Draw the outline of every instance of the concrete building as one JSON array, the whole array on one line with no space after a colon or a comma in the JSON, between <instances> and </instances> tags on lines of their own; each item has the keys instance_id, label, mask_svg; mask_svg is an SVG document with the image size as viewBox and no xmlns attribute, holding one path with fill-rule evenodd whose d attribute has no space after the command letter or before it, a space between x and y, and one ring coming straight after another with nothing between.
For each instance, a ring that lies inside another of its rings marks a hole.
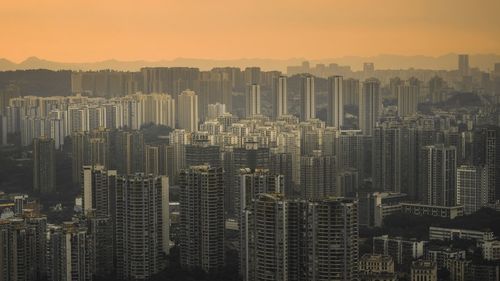
<instances>
[{"instance_id":1,"label":"concrete building","mask_svg":"<svg viewBox=\"0 0 500 281\"><path fill-rule=\"evenodd\" d=\"M328 89L327 96L328 94L327 114L327 125L339 129L343 126L344 118L344 114L343 107L344 109L343 92L343 76L333 76L328 78Z\"/></svg>"},{"instance_id":2,"label":"concrete building","mask_svg":"<svg viewBox=\"0 0 500 281\"><path fill-rule=\"evenodd\" d=\"M457 229L441 227L435 227L431 226L429 229L429 240L439 240L444 241L458 239L465 239L476 240L477 242L481 242L494 240L493 232L487 231L482 231L462 229Z\"/></svg>"},{"instance_id":3,"label":"concrete building","mask_svg":"<svg viewBox=\"0 0 500 281\"><path fill-rule=\"evenodd\" d=\"M457 185L457 205L463 205L465 214L469 215L477 211L488 204L488 171L487 167L469 166L463 165L457 168L457 177L456 181Z\"/></svg>"},{"instance_id":4,"label":"concrete building","mask_svg":"<svg viewBox=\"0 0 500 281\"><path fill-rule=\"evenodd\" d=\"M419 89L417 85L412 85L409 80L400 85L397 88L398 112L398 116L403 117L412 116L416 115L419 97Z\"/></svg>"},{"instance_id":5,"label":"concrete building","mask_svg":"<svg viewBox=\"0 0 500 281\"><path fill-rule=\"evenodd\" d=\"M420 172L425 204L443 206L455 206L457 202L456 177L456 168L457 158L456 147L452 146L446 146L442 144L427 146L422 149Z\"/></svg>"},{"instance_id":6,"label":"concrete building","mask_svg":"<svg viewBox=\"0 0 500 281\"><path fill-rule=\"evenodd\" d=\"M247 86L246 97L246 107L245 114L246 118L250 118L261 114L261 98L260 85L258 84L251 84Z\"/></svg>"},{"instance_id":7,"label":"concrete building","mask_svg":"<svg viewBox=\"0 0 500 281\"><path fill-rule=\"evenodd\" d=\"M395 264L400 265L410 265L413 260L423 257L425 253L425 249L427 241L408 240L400 237L390 237L387 235L381 235L383 236L373 237L373 254L387 255L391 256L394 260Z\"/></svg>"},{"instance_id":8,"label":"concrete building","mask_svg":"<svg viewBox=\"0 0 500 281\"><path fill-rule=\"evenodd\" d=\"M91 249L93 244L92 237L85 226L76 221L64 222L62 226L49 225L47 233L47 256L48 280L65 280L88 281L93 280L93 272L92 263L95 257Z\"/></svg>"},{"instance_id":9,"label":"concrete building","mask_svg":"<svg viewBox=\"0 0 500 281\"><path fill-rule=\"evenodd\" d=\"M316 117L315 89L314 78L313 76L302 76L300 82L301 110L301 116L300 121L307 121L311 119L315 119Z\"/></svg>"},{"instance_id":10,"label":"concrete building","mask_svg":"<svg viewBox=\"0 0 500 281\"><path fill-rule=\"evenodd\" d=\"M179 178L180 192L180 202L181 206L180 215L181 230L180 233L180 261L182 266L186 268L194 268L198 267L208 272L222 268L224 265L224 229L225 225L224 214L224 200L223 171L221 167L211 167L207 165L193 166L189 168L181 171Z\"/></svg>"},{"instance_id":11,"label":"concrete building","mask_svg":"<svg viewBox=\"0 0 500 281\"><path fill-rule=\"evenodd\" d=\"M302 193L302 197L308 199L319 199L337 195L336 182L336 169L334 156L323 156L320 150L315 150L311 156L301 156L301 174L300 176Z\"/></svg>"},{"instance_id":12,"label":"concrete building","mask_svg":"<svg viewBox=\"0 0 500 281\"><path fill-rule=\"evenodd\" d=\"M111 217L114 211L113 207L116 202L112 202L116 188L116 178L117 174L115 170L105 170L103 166L98 165L94 166L84 166L82 171L83 175L82 191L83 209L84 214L91 214L95 217L100 218L107 218Z\"/></svg>"},{"instance_id":13,"label":"concrete building","mask_svg":"<svg viewBox=\"0 0 500 281\"><path fill-rule=\"evenodd\" d=\"M178 124L180 129L184 129L188 132L194 132L198 131L198 124L199 120L198 113L198 95L196 95L194 91L189 90L185 90L179 95L178 100Z\"/></svg>"},{"instance_id":14,"label":"concrete building","mask_svg":"<svg viewBox=\"0 0 500 281\"><path fill-rule=\"evenodd\" d=\"M280 76L273 79L272 97L273 103L273 113L272 117L274 121L281 117L288 114L287 91L287 76Z\"/></svg>"},{"instance_id":15,"label":"concrete building","mask_svg":"<svg viewBox=\"0 0 500 281\"><path fill-rule=\"evenodd\" d=\"M380 91L380 82L376 79L367 79L363 84L362 90L360 94L359 103L359 127L363 133L363 134L372 136L373 132L373 128L375 127L382 112L382 97Z\"/></svg>"},{"instance_id":16,"label":"concrete building","mask_svg":"<svg viewBox=\"0 0 500 281\"><path fill-rule=\"evenodd\" d=\"M430 261L429 261L420 260L413 262L411 266L411 281L437 281L437 267L435 263Z\"/></svg>"},{"instance_id":17,"label":"concrete building","mask_svg":"<svg viewBox=\"0 0 500 281\"><path fill-rule=\"evenodd\" d=\"M41 137L33 140L33 191L46 194L48 193L52 193L56 191L55 160L55 147L54 140L47 137Z\"/></svg>"},{"instance_id":18,"label":"concrete building","mask_svg":"<svg viewBox=\"0 0 500 281\"><path fill-rule=\"evenodd\" d=\"M168 178L137 173L126 176L119 176L117 179L115 201L116 210L114 216L115 227L116 269L118 278L130 280L146 280L163 269L165 264L163 259L165 255L169 253L169 189Z\"/></svg>"}]
</instances>

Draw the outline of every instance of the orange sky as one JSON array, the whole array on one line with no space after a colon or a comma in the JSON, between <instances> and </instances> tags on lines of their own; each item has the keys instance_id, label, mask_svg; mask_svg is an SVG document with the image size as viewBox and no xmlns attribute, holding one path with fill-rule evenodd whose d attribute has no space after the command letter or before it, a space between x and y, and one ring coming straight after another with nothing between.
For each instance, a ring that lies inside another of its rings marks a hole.
<instances>
[{"instance_id":1,"label":"orange sky","mask_svg":"<svg viewBox=\"0 0 500 281\"><path fill-rule=\"evenodd\" d=\"M328 58L352 55L367 56L380 54L427 55L441 55L447 53L500 53L500 0L492 0L332 0L149 0L0 0L0 56L18 62L30 56L65 62L82 62L103 60L112 58L122 60L148 60L171 59L179 57L224 59L239 58L284 58L301 57L312 59Z\"/></svg>"}]
</instances>

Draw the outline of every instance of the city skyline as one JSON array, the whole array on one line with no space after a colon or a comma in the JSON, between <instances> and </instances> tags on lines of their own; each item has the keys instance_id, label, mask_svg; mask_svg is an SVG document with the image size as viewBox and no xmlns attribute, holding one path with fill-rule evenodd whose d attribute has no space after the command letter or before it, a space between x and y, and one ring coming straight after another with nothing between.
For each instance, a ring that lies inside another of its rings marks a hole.
<instances>
[{"instance_id":1,"label":"city skyline","mask_svg":"<svg viewBox=\"0 0 500 281\"><path fill-rule=\"evenodd\" d=\"M0 13L0 130L0 281L375 281L500 281L500 36L500 0L378 0L329 0L173 1L26 0L1 4Z\"/></svg>"}]
</instances>

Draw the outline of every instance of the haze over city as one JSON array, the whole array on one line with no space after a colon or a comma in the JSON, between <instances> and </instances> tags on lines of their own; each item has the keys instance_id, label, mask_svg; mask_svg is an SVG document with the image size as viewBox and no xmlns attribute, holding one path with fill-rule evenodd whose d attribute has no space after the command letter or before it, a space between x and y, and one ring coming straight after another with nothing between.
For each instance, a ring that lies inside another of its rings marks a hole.
<instances>
[{"instance_id":1,"label":"haze over city","mask_svg":"<svg viewBox=\"0 0 500 281\"><path fill-rule=\"evenodd\" d=\"M308 0L180 0L85 0L4 0L0 7L0 281L500 281L500 0Z\"/></svg>"}]
</instances>

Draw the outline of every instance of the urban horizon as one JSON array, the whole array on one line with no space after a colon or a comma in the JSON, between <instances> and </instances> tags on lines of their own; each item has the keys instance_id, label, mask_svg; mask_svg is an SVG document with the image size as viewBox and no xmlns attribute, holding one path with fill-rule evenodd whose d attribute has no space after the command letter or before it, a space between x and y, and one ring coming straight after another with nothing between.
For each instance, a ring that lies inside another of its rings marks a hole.
<instances>
[{"instance_id":1,"label":"urban horizon","mask_svg":"<svg viewBox=\"0 0 500 281\"><path fill-rule=\"evenodd\" d=\"M24 1L3 3L0 12L0 32L5 40L0 45L0 281L480 281L500 281L500 36L499 0L457 1L354 0L347 2L324 0L229 1L149 0L143 2L78 0Z\"/></svg>"}]
</instances>

